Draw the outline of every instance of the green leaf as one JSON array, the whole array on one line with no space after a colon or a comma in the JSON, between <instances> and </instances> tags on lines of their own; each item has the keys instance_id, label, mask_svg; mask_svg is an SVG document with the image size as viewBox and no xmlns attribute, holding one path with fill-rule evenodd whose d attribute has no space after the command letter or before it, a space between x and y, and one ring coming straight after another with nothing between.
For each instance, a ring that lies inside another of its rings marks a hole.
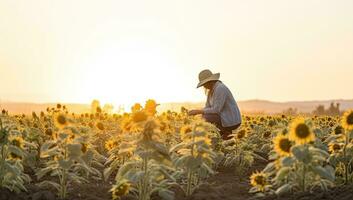
<instances>
[{"instance_id":1,"label":"green leaf","mask_svg":"<svg viewBox=\"0 0 353 200\"><path fill-rule=\"evenodd\" d=\"M275 163L273 162L269 163L267 165L263 170L264 173L268 173L272 172L275 168Z\"/></svg>"},{"instance_id":2,"label":"green leaf","mask_svg":"<svg viewBox=\"0 0 353 200\"><path fill-rule=\"evenodd\" d=\"M81 144L69 144L67 145L69 157L73 159L77 159L78 158L82 155L81 148Z\"/></svg>"},{"instance_id":3,"label":"green leaf","mask_svg":"<svg viewBox=\"0 0 353 200\"><path fill-rule=\"evenodd\" d=\"M160 197L164 200L174 200L175 196L174 192L166 189L160 189L158 192L159 197Z\"/></svg>"},{"instance_id":4,"label":"green leaf","mask_svg":"<svg viewBox=\"0 0 353 200\"><path fill-rule=\"evenodd\" d=\"M302 145L298 146L293 146L291 150L293 154L297 160L306 164L308 164L311 160L311 159L308 149L306 148Z\"/></svg>"},{"instance_id":5,"label":"green leaf","mask_svg":"<svg viewBox=\"0 0 353 200\"><path fill-rule=\"evenodd\" d=\"M170 153L173 152L178 151L182 148L184 148L185 143L183 142L180 143L172 147L169 151Z\"/></svg>"},{"instance_id":6,"label":"green leaf","mask_svg":"<svg viewBox=\"0 0 353 200\"><path fill-rule=\"evenodd\" d=\"M283 180L287 175L290 171L292 169L289 167L282 167L277 173L275 179L278 180Z\"/></svg>"},{"instance_id":7,"label":"green leaf","mask_svg":"<svg viewBox=\"0 0 353 200\"><path fill-rule=\"evenodd\" d=\"M314 172L320 176L322 178L327 179L331 181L334 181L335 179L334 171L332 167L328 166L326 167L328 168L324 168L320 166L315 166L312 168Z\"/></svg>"},{"instance_id":8,"label":"green leaf","mask_svg":"<svg viewBox=\"0 0 353 200\"><path fill-rule=\"evenodd\" d=\"M326 158L330 156L329 153L321 149L313 147L309 147L309 151L314 152L316 154L320 155L325 158Z\"/></svg>"},{"instance_id":9,"label":"green leaf","mask_svg":"<svg viewBox=\"0 0 353 200\"><path fill-rule=\"evenodd\" d=\"M56 155L60 152L58 150L60 149L56 146L50 149L44 148L43 149L42 147L40 156L41 158L45 158Z\"/></svg>"},{"instance_id":10,"label":"green leaf","mask_svg":"<svg viewBox=\"0 0 353 200\"><path fill-rule=\"evenodd\" d=\"M293 165L295 161L295 159L291 157L283 157L285 158L281 159L281 162L284 167L288 167Z\"/></svg>"},{"instance_id":11,"label":"green leaf","mask_svg":"<svg viewBox=\"0 0 353 200\"><path fill-rule=\"evenodd\" d=\"M107 167L109 168L105 168L103 174L105 182L106 181L107 181L110 176L112 172L111 167Z\"/></svg>"},{"instance_id":12,"label":"green leaf","mask_svg":"<svg viewBox=\"0 0 353 200\"><path fill-rule=\"evenodd\" d=\"M202 163L202 167L206 169L208 172L208 173L213 174L215 173L214 170L205 163Z\"/></svg>"},{"instance_id":13,"label":"green leaf","mask_svg":"<svg viewBox=\"0 0 353 200\"><path fill-rule=\"evenodd\" d=\"M129 172L129 170L130 170L135 167L136 163L134 162L127 162L122 166L121 167L118 172L117 176L120 177L124 177L125 174Z\"/></svg>"},{"instance_id":14,"label":"green leaf","mask_svg":"<svg viewBox=\"0 0 353 200\"><path fill-rule=\"evenodd\" d=\"M61 140L65 140L68 136L68 134L63 132L60 132L58 135L59 139Z\"/></svg>"},{"instance_id":15,"label":"green leaf","mask_svg":"<svg viewBox=\"0 0 353 200\"><path fill-rule=\"evenodd\" d=\"M60 191L61 187L58 183L51 181L44 181L37 184L38 187L53 187L58 191Z\"/></svg>"},{"instance_id":16,"label":"green leaf","mask_svg":"<svg viewBox=\"0 0 353 200\"><path fill-rule=\"evenodd\" d=\"M36 174L37 178L40 179L48 173L52 171L53 170L52 167L45 167L47 168L43 168L39 170Z\"/></svg>"},{"instance_id":17,"label":"green leaf","mask_svg":"<svg viewBox=\"0 0 353 200\"><path fill-rule=\"evenodd\" d=\"M275 193L280 196L284 194L289 192L291 188L292 187L288 184L285 184L283 185L276 190Z\"/></svg>"},{"instance_id":18,"label":"green leaf","mask_svg":"<svg viewBox=\"0 0 353 200\"><path fill-rule=\"evenodd\" d=\"M73 161L71 160L67 160L59 159L58 162L60 167L67 170L70 169L73 164Z\"/></svg>"}]
</instances>

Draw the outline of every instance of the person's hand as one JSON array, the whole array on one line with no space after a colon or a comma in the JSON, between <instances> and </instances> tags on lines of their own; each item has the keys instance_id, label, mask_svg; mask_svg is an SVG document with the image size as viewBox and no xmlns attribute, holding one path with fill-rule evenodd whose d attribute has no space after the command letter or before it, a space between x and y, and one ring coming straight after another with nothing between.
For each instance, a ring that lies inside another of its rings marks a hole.
<instances>
[{"instance_id":1,"label":"person's hand","mask_svg":"<svg viewBox=\"0 0 353 200\"><path fill-rule=\"evenodd\" d=\"M192 110L188 112L188 115L192 116L195 115L202 114L202 111L200 110Z\"/></svg>"}]
</instances>

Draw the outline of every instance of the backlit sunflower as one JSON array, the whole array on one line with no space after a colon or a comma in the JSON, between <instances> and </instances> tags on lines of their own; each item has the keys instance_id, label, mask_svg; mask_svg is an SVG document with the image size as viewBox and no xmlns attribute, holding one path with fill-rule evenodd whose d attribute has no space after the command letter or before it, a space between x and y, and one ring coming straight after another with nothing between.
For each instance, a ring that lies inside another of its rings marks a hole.
<instances>
[{"instance_id":1,"label":"backlit sunflower","mask_svg":"<svg viewBox=\"0 0 353 200\"><path fill-rule=\"evenodd\" d=\"M137 111L139 112L136 112L132 114L132 118L133 122L138 123L138 122L142 122L146 120L147 120L148 116L146 113L147 112L141 111Z\"/></svg>"},{"instance_id":2,"label":"backlit sunflower","mask_svg":"<svg viewBox=\"0 0 353 200\"><path fill-rule=\"evenodd\" d=\"M20 160L23 158L21 156L16 154L16 153L11 152L9 155L10 159L15 160Z\"/></svg>"},{"instance_id":3,"label":"backlit sunflower","mask_svg":"<svg viewBox=\"0 0 353 200\"><path fill-rule=\"evenodd\" d=\"M247 131L244 129L242 129L238 132L237 133L235 137L240 140L241 139L245 138L247 135Z\"/></svg>"},{"instance_id":4,"label":"backlit sunflower","mask_svg":"<svg viewBox=\"0 0 353 200\"><path fill-rule=\"evenodd\" d=\"M141 111L142 107L139 103L135 103L131 108L131 112L133 113L136 112Z\"/></svg>"},{"instance_id":5,"label":"backlit sunflower","mask_svg":"<svg viewBox=\"0 0 353 200\"><path fill-rule=\"evenodd\" d=\"M259 190L264 191L265 187L267 184L267 175L265 173L261 172L256 172L252 174L250 178L250 182L252 186L257 187Z\"/></svg>"},{"instance_id":6,"label":"backlit sunflower","mask_svg":"<svg viewBox=\"0 0 353 200\"><path fill-rule=\"evenodd\" d=\"M69 123L68 119L66 115L62 113L59 113L55 115L54 118L54 122L55 126L61 129L67 126Z\"/></svg>"},{"instance_id":7,"label":"backlit sunflower","mask_svg":"<svg viewBox=\"0 0 353 200\"><path fill-rule=\"evenodd\" d=\"M130 183L126 182L128 181L123 181L123 182L117 185L114 185L112 189L110 190L112 193L112 199L115 200L120 200L122 196L123 196L129 193L130 187L131 187Z\"/></svg>"},{"instance_id":8,"label":"backlit sunflower","mask_svg":"<svg viewBox=\"0 0 353 200\"><path fill-rule=\"evenodd\" d=\"M274 146L274 150L281 156L289 156L290 154L290 150L292 146L292 144L288 137L280 134L273 139Z\"/></svg>"},{"instance_id":9,"label":"backlit sunflower","mask_svg":"<svg viewBox=\"0 0 353 200\"><path fill-rule=\"evenodd\" d=\"M347 130L353 130L353 110L349 110L345 112L342 118L341 123L344 129L345 128Z\"/></svg>"},{"instance_id":10,"label":"backlit sunflower","mask_svg":"<svg viewBox=\"0 0 353 200\"><path fill-rule=\"evenodd\" d=\"M262 134L264 138L268 138L272 135L271 131L266 131Z\"/></svg>"},{"instance_id":11,"label":"backlit sunflower","mask_svg":"<svg viewBox=\"0 0 353 200\"><path fill-rule=\"evenodd\" d=\"M130 119L128 118L124 118L121 123L121 127L124 133L125 132L130 132L130 131L132 127L132 123Z\"/></svg>"},{"instance_id":12,"label":"backlit sunflower","mask_svg":"<svg viewBox=\"0 0 353 200\"><path fill-rule=\"evenodd\" d=\"M335 135L340 135L344 133L344 128L341 126L339 125L335 127L334 132Z\"/></svg>"},{"instance_id":13,"label":"backlit sunflower","mask_svg":"<svg viewBox=\"0 0 353 200\"><path fill-rule=\"evenodd\" d=\"M96 125L97 128L102 131L105 129L104 124L102 122L98 122Z\"/></svg>"},{"instance_id":14,"label":"backlit sunflower","mask_svg":"<svg viewBox=\"0 0 353 200\"><path fill-rule=\"evenodd\" d=\"M9 139L10 143L14 146L19 147L17 148L23 149L24 147L24 141L22 137L18 136L11 136Z\"/></svg>"},{"instance_id":15,"label":"backlit sunflower","mask_svg":"<svg viewBox=\"0 0 353 200\"><path fill-rule=\"evenodd\" d=\"M86 143L81 143L81 151L83 154L87 152L88 150L88 144Z\"/></svg>"},{"instance_id":16,"label":"backlit sunflower","mask_svg":"<svg viewBox=\"0 0 353 200\"><path fill-rule=\"evenodd\" d=\"M192 126L190 125L183 125L185 126L181 127L180 132L181 138L185 138L188 137L187 134L193 131Z\"/></svg>"},{"instance_id":17,"label":"backlit sunflower","mask_svg":"<svg viewBox=\"0 0 353 200\"><path fill-rule=\"evenodd\" d=\"M296 144L305 144L315 140L315 136L311 129L305 122L303 118L299 118L297 119L296 119L292 122L291 127L289 134L289 138L291 141L295 141Z\"/></svg>"},{"instance_id":18,"label":"backlit sunflower","mask_svg":"<svg viewBox=\"0 0 353 200\"><path fill-rule=\"evenodd\" d=\"M113 140L109 140L105 142L105 146L106 150L110 151L111 150L117 146L118 145L117 141Z\"/></svg>"},{"instance_id":19,"label":"backlit sunflower","mask_svg":"<svg viewBox=\"0 0 353 200\"><path fill-rule=\"evenodd\" d=\"M329 152L331 153L335 153L339 152L342 148L342 145L341 144L332 142L332 143L329 144Z\"/></svg>"},{"instance_id":20,"label":"backlit sunflower","mask_svg":"<svg viewBox=\"0 0 353 200\"><path fill-rule=\"evenodd\" d=\"M149 99L148 101L147 99L145 106L145 110L148 115L152 116L156 114L156 108L158 105L155 100Z\"/></svg>"}]
</instances>

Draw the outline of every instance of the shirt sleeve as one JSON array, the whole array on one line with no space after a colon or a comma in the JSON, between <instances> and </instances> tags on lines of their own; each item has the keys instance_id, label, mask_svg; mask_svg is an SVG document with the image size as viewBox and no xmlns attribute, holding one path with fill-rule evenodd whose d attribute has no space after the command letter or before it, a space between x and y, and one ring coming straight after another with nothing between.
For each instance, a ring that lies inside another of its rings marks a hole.
<instances>
[{"instance_id":1,"label":"shirt sleeve","mask_svg":"<svg viewBox=\"0 0 353 200\"><path fill-rule=\"evenodd\" d=\"M203 110L205 114L216 113L220 113L222 109L224 106L227 96L226 90L225 89L221 87L222 88L218 88L215 90L212 99L213 97L213 105L208 107L205 107Z\"/></svg>"}]
</instances>

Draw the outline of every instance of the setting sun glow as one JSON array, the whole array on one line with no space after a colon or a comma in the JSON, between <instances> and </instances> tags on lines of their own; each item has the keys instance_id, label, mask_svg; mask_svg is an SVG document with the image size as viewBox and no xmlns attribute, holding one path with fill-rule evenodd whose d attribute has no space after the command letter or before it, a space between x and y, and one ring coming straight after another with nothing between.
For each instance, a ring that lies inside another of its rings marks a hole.
<instances>
[{"instance_id":1,"label":"setting sun glow","mask_svg":"<svg viewBox=\"0 0 353 200\"><path fill-rule=\"evenodd\" d=\"M237 100L262 99L277 101L334 99L339 98L353 98L352 93L345 90L343 85L352 85L353 63L352 57L353 47L353 26L352 1L345 0L339 1L197 1L83 1L39 1L35 3L27 1L0 0L0 73L9 75L2 77L0 88L0 101L89 103L94 99L117 105L126 105L152 98L160 102L197 102L204 101L205 97L202 90L197 90L198 74L202 69L208 68L215 72L221 72L221 80L229 86Z\"/></svg>"}]
</instances>

